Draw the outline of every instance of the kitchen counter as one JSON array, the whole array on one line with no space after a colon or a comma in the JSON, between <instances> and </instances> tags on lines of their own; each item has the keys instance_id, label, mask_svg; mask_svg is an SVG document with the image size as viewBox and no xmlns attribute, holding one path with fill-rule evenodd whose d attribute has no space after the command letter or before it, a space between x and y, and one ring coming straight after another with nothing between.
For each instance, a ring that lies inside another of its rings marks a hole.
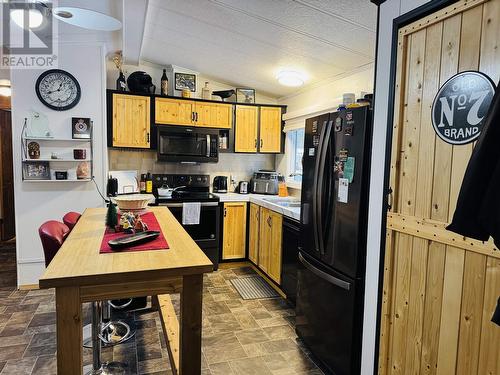
<instances>
[{"instance_id":1,"label":"kitchen counter","mask_svg":"<svg viewBox=\"0 0 500 375\"><path fill-rule=\"evenodd\" d=\"M214 193L214 195L218 196L221 202L250 202L262 206L296 220L300 220L300 207L288 207L274 203L277 201L301 202L297 197L280 197L276 195L252 194L224 193Z\"/></svg>"}]
</instances>

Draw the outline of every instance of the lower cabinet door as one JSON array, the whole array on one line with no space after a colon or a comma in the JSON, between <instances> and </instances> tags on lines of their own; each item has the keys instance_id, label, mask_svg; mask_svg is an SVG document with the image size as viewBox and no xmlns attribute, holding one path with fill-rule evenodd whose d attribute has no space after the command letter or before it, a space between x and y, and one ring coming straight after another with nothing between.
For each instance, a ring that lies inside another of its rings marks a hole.
<instances>
[{"instance_id":1,"label":"lower cabinet door","mask_svg":"<svg viewBox=\"0 0 500 375\"><path fill-rule=\"evenodd\" d=\"M259 268L267 274L269 274L268 270L269 268L270 245L270 241L271 233L269 222L270 218L269 214L270 210L261 206L260 210L259 223L259 231L258 264Z\"/></svg>"},{"instance_id":2,"label":"lower cabinet door","mask_svg":"<svg viewBox=\"0 0 500 375\"><path fill-rule=\"evenodd\" d=\"M281 283L282 252L282 215L273 211L269 211L269 216L270 235L269 244L269 254L268 269L267 271L270 278L274 280L277 284Z\"/></svg>"},{"instance_id":3,"label":"lower cabinet door","mask_svg":"<svg viewBox=\"0 0 500 375\"><path fill-rule=\"evenodd\" d=\"M223 240L222 259L225 260L245 258L246 252L246 231L247 209L247 202L224 202L223 227Z\"/></svg>"},{"instance_id":4,"label":"lower cabinet door","mask_svg":"<svg viewBox=\"0 0 500 375\"><path fill-rule=\"evenodd\" d=\"M250 261L251 261L255 264L258 264L259 254L259 237L260 207L254 203L250 203L249 224L249 252L248 256Z\"/></svg>"}]
</instances>

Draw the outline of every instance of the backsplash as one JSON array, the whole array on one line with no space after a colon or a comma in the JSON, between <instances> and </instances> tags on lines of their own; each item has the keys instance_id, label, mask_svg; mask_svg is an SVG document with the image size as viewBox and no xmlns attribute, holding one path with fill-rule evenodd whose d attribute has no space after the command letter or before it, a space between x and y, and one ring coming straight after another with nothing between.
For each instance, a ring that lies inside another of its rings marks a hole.
<instances>
[{"instance_id":1,"label":"backsplash","mask_svg":"<svg viewBox=\"0 0 500 375\"><path fill-rule=\"evenodd\" d=\"M236 183L241 180L250 180L254 171L261 169L275 169L275 156L272 154L248 154L226 153L219 153L219 163L204 163L193 165L189 165L177 163L156 162L156 152L152 151L135 151L115 149L108 149L109 170L137 170L139 174L149 172L154 173L191 174L210 174L211 180L217 175L232 175Z\"/></svg>"}]
</instances>

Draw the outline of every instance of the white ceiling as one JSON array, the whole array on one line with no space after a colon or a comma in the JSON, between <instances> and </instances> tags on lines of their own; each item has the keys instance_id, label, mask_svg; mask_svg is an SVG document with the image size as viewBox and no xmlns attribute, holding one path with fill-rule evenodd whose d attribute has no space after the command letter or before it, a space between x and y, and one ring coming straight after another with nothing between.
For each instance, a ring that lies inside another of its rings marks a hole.
<instances>
[{"instance_id":1,"label":"white ceiling","mask_svg":"<svg viewBox=\"0 0 500 375\"><path fill-rule=\"evenodd\" d=\"M114 51L122 49L122 34L120 30L111 32L106 32L95 30L91 30L71 25L65 22L60 21L54 18L56 24L57 30L55 37L61 41L80 42L101 42L105 44L107 51ZM67 7L77 7L97 11L114 17L121 21L122 19L123 5L122 1L108 0L58 0L56 6Z\"/></svg>"},{"instance_id":2,"label":"white ceiling","mask_svg":"<svg viewBox=\"0 0 500 375\"><path fill-rule=\"evenodd\" d=\"M220 81L234 85L247 86L275 96L285 96L298 90L282 86L276 80L276 73L283 68L294 69L305 73L307 77L306 85L312 85L359 68L373 62L374 58L376 27L376 7L368 0L149 0L140 59L159 64L171 64L195 70Z\"/></svg>"}]
</instances>

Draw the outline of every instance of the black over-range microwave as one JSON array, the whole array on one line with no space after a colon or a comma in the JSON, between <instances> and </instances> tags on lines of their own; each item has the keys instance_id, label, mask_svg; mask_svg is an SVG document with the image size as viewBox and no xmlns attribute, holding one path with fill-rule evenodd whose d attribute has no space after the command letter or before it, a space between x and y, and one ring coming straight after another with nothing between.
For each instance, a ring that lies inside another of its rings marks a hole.
<instances>
[{"instance_id":1,"label":"black over-range microwave","mask_svg":"<svg viewBox=\"0 0 500 375\"><path fill-rule=\"evenodd\" d=\"M174 126L158 126L158 141L157 148L159 161L176 162L194 162L198 163L205 162L218 162L219 133L217 129L211 129L196 127Z\"/></svg>"}]
</instances>

